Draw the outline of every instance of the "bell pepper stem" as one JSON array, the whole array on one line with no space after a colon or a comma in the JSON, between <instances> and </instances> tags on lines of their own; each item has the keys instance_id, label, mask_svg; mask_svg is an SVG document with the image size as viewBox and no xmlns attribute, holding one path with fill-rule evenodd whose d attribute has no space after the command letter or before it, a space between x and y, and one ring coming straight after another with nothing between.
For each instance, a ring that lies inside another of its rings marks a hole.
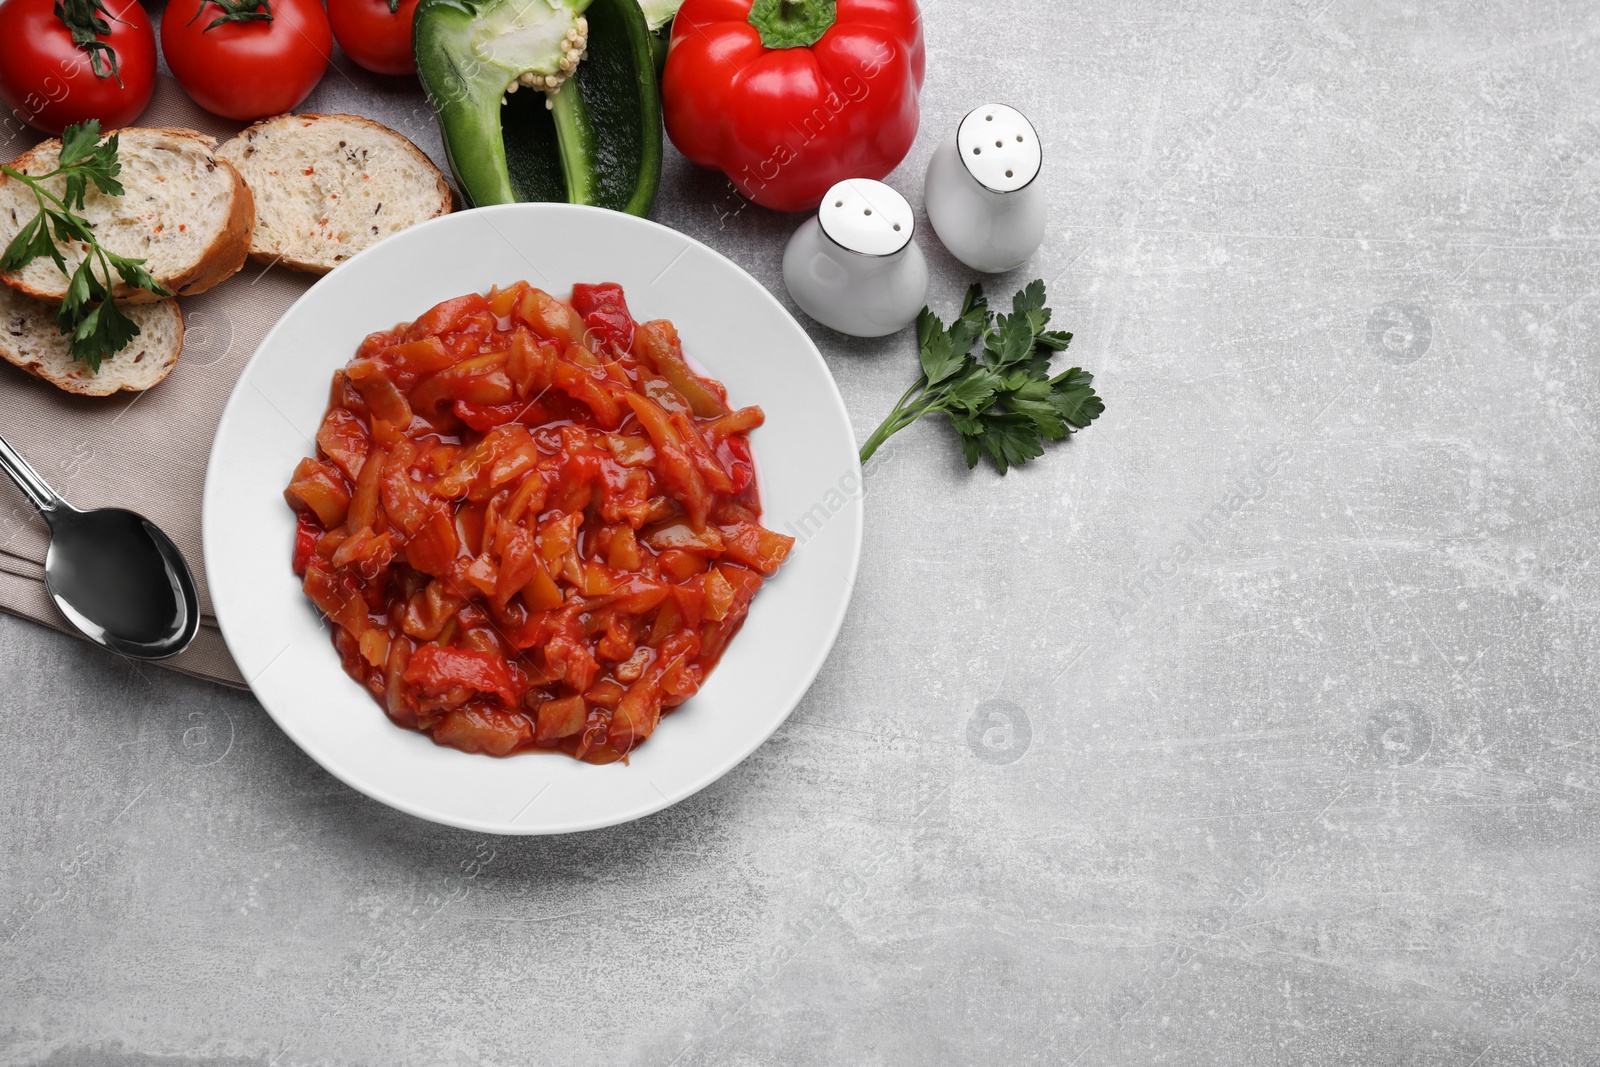
<instances>
[{"instance_id":1,"label":"bell pepper stem","mask_svg":"<svg viewBox=\"0 0 1600 1067\"><path fill-rule=\"evenodd\" d=\"M836 18L836 0L755 0L748 17L749 23L757 30L765 47L772 49L808 47L814 44L834 25Z\"/></svg>"}]
</instances>

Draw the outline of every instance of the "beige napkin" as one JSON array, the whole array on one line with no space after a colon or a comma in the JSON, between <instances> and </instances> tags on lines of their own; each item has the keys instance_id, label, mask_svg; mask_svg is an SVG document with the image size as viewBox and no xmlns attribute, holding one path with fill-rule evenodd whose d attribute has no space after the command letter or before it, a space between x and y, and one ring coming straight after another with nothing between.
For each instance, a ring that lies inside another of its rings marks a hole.
<instances>
[{"instance_id":1,"label":"beige napkin","mask_svg":"<svg viewBox=\"0 0 1600 1067\"><path fill-rule=\"evenodd\" d=\"M0 431L69 502L81 508L120 506L140 512L161 527L181 549L200 587L202 627L191 649L161 665L241 688L245 682L226 649L212 612L201 550L201 501L209 451L222 409L243 366L265 334L315 277L249 262L240 274L203 294L181 300L186 330L182 356L166 381L145 393L96 398L71 396L0 361ZM0 609L70 632L44 591L42 565L47 545L47 530L20 493L0 477ZM165 75L139 125L187 126L224 140L243 127L203 112ZM0 135L0 158L14 158L43 138L12 123ZM292 546L284 545L286 567Z\"/></svg>"}]
</instances>

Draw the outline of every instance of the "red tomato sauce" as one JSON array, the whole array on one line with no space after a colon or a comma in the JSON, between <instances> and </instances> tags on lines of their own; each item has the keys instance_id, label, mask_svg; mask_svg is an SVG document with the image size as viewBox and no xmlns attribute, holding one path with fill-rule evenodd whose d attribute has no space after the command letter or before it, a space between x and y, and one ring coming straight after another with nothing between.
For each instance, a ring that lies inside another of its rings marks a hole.
<instances>
[{"instance_id":1,"label":"red tomato sauce","mask_svg":"<svg viewBox=\"0 0 1600 1067\"><path fill-rule=\"evenodd\" d=\"M302 459L284 496L299 516L292 563L310 600L328 618L345 670L374 696L397 725L427 733L438 744L499 757L526 750L559 751L593 764L620 760L652 734L662 716L694 695L738 631L758 590L788 555L794 540L763 528L748 436L765 418L758 407L731 408L723 386L691 369L670 321L634 322L618 285L578 285L568 303L520 281L508 288L446 300L411 323L370 335L334 379L314 458Z\"/></svg>"}]
</instances>

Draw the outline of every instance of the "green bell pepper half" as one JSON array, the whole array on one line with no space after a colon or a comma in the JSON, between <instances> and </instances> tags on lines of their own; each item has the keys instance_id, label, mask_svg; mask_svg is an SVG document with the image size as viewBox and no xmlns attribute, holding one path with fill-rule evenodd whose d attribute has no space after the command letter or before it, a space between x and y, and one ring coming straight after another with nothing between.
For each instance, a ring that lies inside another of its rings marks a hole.
<instances>
[{"instance_id":1,"label":"green bell pepper half","mask_svg":"<svg viewBox=\"0 0 1600 1067\"><path fill-rule=\"evenodd\" d=\"M638 0L421 0L415 12L413 38L418 74L438 119L450 165L463 191L474 206L527 201L561 201L598 206L643 216L652 208L660 178L663 148L661 109L651 29ZM553 95L531 87L508 93L508 87L525 73L561 76L560 63L581 16L587 19L587 55Z\"/></svg>"}]
</instances>

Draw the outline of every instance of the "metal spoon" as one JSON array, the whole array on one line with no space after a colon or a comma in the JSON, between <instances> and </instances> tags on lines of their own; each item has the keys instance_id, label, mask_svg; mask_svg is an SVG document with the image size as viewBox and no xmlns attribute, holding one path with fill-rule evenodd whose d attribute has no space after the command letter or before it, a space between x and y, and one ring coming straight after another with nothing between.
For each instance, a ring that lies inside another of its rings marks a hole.
<instances>
[{"instance_id":1,"label":"metal spoon","mask_svg":"<svg viewBox=\"0 0 1600 1067\"><path fill-rule=\"evenodd\" d=\"M133 658L155 660L171 657L186 649L197 633L200 615L195 582L179 550L161 530L140 515L123 509L80 511L59 497L10 445L0 437L0 466L41 514L52 532L45 563L45 585L61 614L88 639L116 653Z\"/></svg>"}]
</instances>

